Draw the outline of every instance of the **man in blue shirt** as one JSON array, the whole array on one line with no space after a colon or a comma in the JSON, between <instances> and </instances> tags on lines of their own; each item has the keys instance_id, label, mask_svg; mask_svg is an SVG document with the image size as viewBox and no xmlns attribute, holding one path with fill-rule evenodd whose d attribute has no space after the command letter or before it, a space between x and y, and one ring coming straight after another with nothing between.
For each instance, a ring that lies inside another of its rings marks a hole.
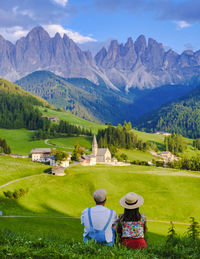
<instances>
[{"instance_id":1,"label":"man in blue shirt","mask_svg":"<svg viewBox=\"0 0 200 259\"><path fill-rule=\"evenodd\" d=\"M105 207L106 199L106 192L104 189L100 189L96 191L95 191L93 195L94 201L96 202L96 206L90 208L86 208L82 213L81 218L81 222L84 226L84 230L83 239L84 242L90 241L92 239L96 240L97 243L102 243L102 244L111 246L114 244L115 236L115 232L114 228L117 222L117 216L116 212L112 210Z\"/></svg>"}]
</instances>

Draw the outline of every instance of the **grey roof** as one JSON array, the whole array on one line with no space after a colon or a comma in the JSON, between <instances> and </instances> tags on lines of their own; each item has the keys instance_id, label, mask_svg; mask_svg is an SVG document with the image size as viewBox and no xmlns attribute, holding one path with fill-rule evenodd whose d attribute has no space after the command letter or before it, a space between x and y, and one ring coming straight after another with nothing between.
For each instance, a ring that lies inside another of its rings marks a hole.
<instances>
[{"instance_id":1,"label":"grey roof","mask_svg":"<svg viewBox=\"0 0 200 259\"><path fill-rule=\"evenodd\" d=\"M97 152L97 156L100 156L105 155L106 151L110 149L106 148L99 148Z\"/></svg>"},{"instance_id":2,"label":"grey roof","mask_svg":"<svg viewBox=\"0 0 200 259\"><path fill-rule=\"evenodd\" d=\"M32 155L34 153L51 153L51 148L33 148L31 151Z\"/></svg>"}]
</instances>

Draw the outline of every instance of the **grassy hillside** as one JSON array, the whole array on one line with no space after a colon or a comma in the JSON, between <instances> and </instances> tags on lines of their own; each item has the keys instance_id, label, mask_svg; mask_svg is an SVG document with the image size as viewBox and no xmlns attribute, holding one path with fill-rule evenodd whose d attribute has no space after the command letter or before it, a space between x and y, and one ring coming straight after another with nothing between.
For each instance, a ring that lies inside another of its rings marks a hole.
<instances>
[{"instance_id":1,"label":"grassy hillside","mask_svg":"<svg viewBox=\"0 0 200 259\"><path fill-rule=\"evenodd\" d=\"M158 221L189 222L190 215L199 218L200 208L200 191L199 187L200 181L200 174L161 168L138 166L120 167L102 166L88 167L74 166L66 170L67 175L63 177L57 177L43 173L48 167L21 159L16 159L0 156L1 169L0 174L4 176L2 184L11 180L29 175L36 175L8 185L0 190L1 209L5 215L31 215L47 217L46 221L42 218L26 218L12 219L2 218L0 221L0 226L8 227L19 232L31 230L35 234L41 233L43 235L53 234L57 235L62 234L67 238L81 239L80 229L81 230L80 222L76 219L60 219L56 217L79 217L82 210L86 207L94 205L92 194L97 188L105 188L108 193L108 197L107 206L115 210L118 214L124 212L119 204L119 200L126 192L133 191L140 194L144 197L145 202L140 211L146 213L148 221L149 232L155 233L150 235L152 240L156 239L155 234L162 235L166 235L169 225ZM19 189L20 188L29 188L28 194L24 197L18 200L6 200L3 195L3 191ZM177 224L177 230L182 234L185 230L186 226ZM73 230L70 234L63 231L69 227ZM24 222L23 226L16 224Z\"/></svg>"},{"instance_id":2,"label":"grassy hillside","mask_svg":"<svg viewBox=\"0 0 200 259\"><path fill-rule=\"evenodd\" d=\"M45 140L33 141L32 142L32 138L33 132L25 129L18 129L14 130L0 129L0 137L5 138L10 147L11 147L12 153L18 153L16 154L26 155L30 154L31 149L34 148L53 148L55 147L62 150L68 151L72 151L76 142L83 146L87 149L91 149L92 138L90 137L80 137L60 138L52 139L48 140L45 144Z\"/></svg>"},{"instance_id":3,"label":"grassy hillside","mask_svg":"<svg viewBox=\"0 0 200 259\"><path fill-rule=\"evenodd\" d=\"M57 117L61 120L63 120L75 125L84 127L88 129L91 129L94 134L96 134L99 129L104 129L106 126L102 124L98 124L88 120L86 120L73 114L69 112L65 112L59 111L54 110L41 107L40 106L40 111L41 111L43 115L54 116L52 117Z\"/></svg>"},{"instance_id":4,"label":"grassy hillside","mask_svg":"<svg viewBox=\"0 0 200 259\"><path fill-rule=\"evenodd\" d=\"M50 167L42 164L30 162L30 159L14 158L12 158L8 156L0 156L0 186L16 179L17 179L28 176L32 176L36 175L41 174L47 169Z\"/></svg>"},{"instance_id":5,"label":"grassy hillside","mask_svg":"<svg viewBox=\"0 0 200 259\"><path fill-rule=\"evenodd\" d=\"M110 122L117 123L128 114L129 109L129 105L132 101L130 100L129 96L122 96L116 91L111 90L107 88L104 82L102 82L102 85L96 85L88 80L87 79L77 78L73 80L60 77L48 71L37 71L15 82L19 85L25 90L42 97L52 104L58 107L62 107L63 109L73 111L77 115L86 119L98 122Z\"/></svg>"},{"instance_id":6,"label":"grassy hillside","mask_svg":"<svg viewBox=\"0 0 200 259\"><path fill-rule=\"evenodd\" d=\"M46 101L40 97L36 96L33 95L28 92L23 90L22 88L17 85L10 82L2 78L0 78L0 94L9 95L17 96L22 97L26 100L29 101L34 104L39 105L45 106L47 107L51 107L51 105Z\"/></svg>"}]
</instances>

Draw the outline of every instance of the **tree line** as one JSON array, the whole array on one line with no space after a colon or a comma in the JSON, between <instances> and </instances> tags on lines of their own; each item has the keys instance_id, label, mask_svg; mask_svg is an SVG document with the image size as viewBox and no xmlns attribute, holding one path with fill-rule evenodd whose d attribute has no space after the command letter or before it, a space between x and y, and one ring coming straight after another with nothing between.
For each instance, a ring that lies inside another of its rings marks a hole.
<instances>
[{"instance_id":1,"label":"tree line","mask_svg":"<svg viewBox=\"0 0 200 259\"><path fill-rule=\"evenodd\" d=\"M50 123L47 119L41 117L41 115L40 111L36 108L33 106L38 102L33 100L35 98L27 98L23 96L9 95L8 95L4 93L0 93L0 127L3 128L11 129L26 128L31 130L35 130L39 128L43 129L44 128L48 128Z\"/></svg>"},{"instance_id":2,"label":"tree line","mask_svg":"<svg viewBox=\"0 0 200 259\"><path fill-rule=\"evenodd\" d=\"M166 151L168 151L172 152L172 154L178 155L178 153L182 153L186 149L186 145L183 138L180 134L176 134L174 133L169 136L166 136L164 140L165 148Z\"/></svg>"},{"instance_id":3,"label":"tree line","mask_svg":"<svg viewBox=\"0 0 200 259\"><path fill-rule=\"evenodd\" d=\"M173 162L168 163L168 167L173 168L186 170L199 171L200 171L200 157L196 156L197 157L185 158L187 157L178 160L174 160Z\"/></svg>"},{"instance_id":4,"label":"tree line","mask_svg":"<svg viewBox=\"0 0 200 259\"><path fill-rule=\"evenodd\" d=\"M97 138L98 143L100 148L106 147L113 148L111 147L119 148L132 149L136 148L140 150L145 151L149 148L149 146L148 142L145 142L140 139L138 139L137 135L134 134L132 130L132 126L130 122L128 124L125 120L123 127L120 123L117 127L111 126L109 124L108 128L104 129L98 131Z\"/></svg>"},{"instance_id":5,"label":"tree line","mask_svg":"<svg viewBox=\"0 0 200 259\"><path fill-rule=\"evenodd\" d=\"M58 124L54 124L49 121L49 125L48 128L42 128L34 132L33 136L33 140L37 140L41 139L52 138L67 136L72 136L76 135L77 136L82 135L91 136L92 134L91 130L86 129L86 128L70 124L70 123L66 121L60 120Z\"/></svg>"}]
</instances>

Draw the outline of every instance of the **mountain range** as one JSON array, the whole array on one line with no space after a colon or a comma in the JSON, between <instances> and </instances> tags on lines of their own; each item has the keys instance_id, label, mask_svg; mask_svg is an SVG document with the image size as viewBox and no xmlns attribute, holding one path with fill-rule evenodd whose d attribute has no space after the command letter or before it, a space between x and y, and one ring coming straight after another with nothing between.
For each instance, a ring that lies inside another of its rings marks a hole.
<instances>
[{"instance_id":1,"label":"mountain range","mask_svg":"<svg viewBox=\"0 0 200 259\"><path fill-rule=\"evenodd\" d=\"M200 51L194 52L190 50L185 51L180 55L172 50L165 51L162 44L150 38L147 43L145 36L141 35L134 42L130 37L125 44L119 44L116 40L112 40L108 49L104 47L93 57L90 51L83 51L65 34L62 38L58 32L52 39L49 35L42 27L39 26L32 29L26 36L21 38L14 44L6 40L0 35L0 76L12 81L14 81L24 76L37 70L47 70L66 78L85 78L98 85L104 83L107 87L120 92L124 91L129 92L131 88L150 89L165 85L190 84L190 80L199 80L200 64Z\"/></svg>"}]
</instances>

